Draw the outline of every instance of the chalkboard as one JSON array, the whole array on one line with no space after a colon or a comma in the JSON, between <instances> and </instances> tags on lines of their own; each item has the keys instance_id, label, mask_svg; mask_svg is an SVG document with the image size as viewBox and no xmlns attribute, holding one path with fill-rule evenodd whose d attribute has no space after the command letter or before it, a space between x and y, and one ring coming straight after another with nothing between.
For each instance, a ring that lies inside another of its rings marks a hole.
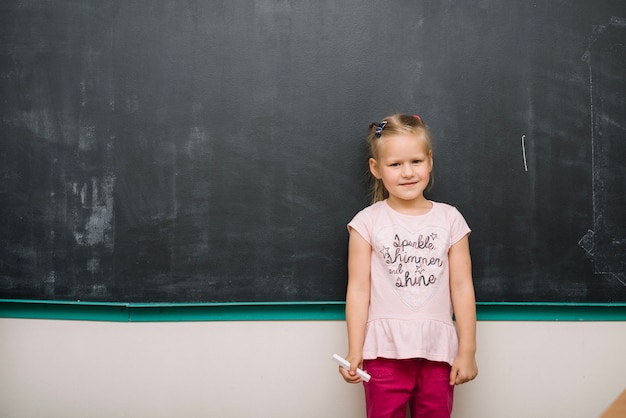
<instances>
[{"instance_id":1,"label":"chalkboard","mask_svg":"<svg viewBox=\"0 0 626 418\"><path fill-rule=\"evenodd\" d=\"M347 223L367 202L365 133L369 123L395 111L420 115L431 128L435 144L435 188L429 197L458 206L473 230L470 240L477 297L482 302L626 302L626 156L625 113L626 3L622 0L543 1L487 0L480 1L262 0L190 0L184 1L6 0L0 6L0 299L111 301L135 303L341 301L346 289Z\"/></svg>"}]
</instances>

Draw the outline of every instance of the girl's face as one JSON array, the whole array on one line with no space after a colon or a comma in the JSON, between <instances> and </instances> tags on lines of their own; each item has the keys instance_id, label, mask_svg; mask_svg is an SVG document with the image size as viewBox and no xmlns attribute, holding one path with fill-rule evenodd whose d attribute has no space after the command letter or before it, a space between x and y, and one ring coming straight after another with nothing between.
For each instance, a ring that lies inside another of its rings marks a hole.
<instances>
[{"instance_id":1,"label":"girl's face","mask_svg":"<svg viewBox=\"0 0 626 418\"><path fill-rule=\"evenodd\" d=\"M378 158L369 160L370 170L376 179L381 179L389 194L389 203L398 207L407 207L413 204L423 203L425 199L423 193L428 185L433 165L432 151L428 150L426 139L420 134L416 135L408 134L400 134L383 138L378 148Z\"/></svg>"}]
</instances>

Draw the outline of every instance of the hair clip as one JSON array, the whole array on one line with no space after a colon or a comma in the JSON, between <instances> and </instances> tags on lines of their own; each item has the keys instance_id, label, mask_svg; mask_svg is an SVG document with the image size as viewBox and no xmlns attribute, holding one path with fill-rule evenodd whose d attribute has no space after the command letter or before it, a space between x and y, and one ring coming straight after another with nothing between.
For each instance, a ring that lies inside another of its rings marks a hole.
<instances>
[{"instance_id":1,"label":"hair clip","mask_svg":"<svg viewBox=\"0 0 626 418\"><path fill-rule=\"evenodd\" d=\"M422 121L420 117L421 116L415 115L413 115L414 118L421 122L422 122Z\"/></svg>"},{"instance_id":2,"label":"hair clip","mask_svg":"<svg viewBox=\"0 0 626 418\"><path fill-rule=\"evenodd\" d=\"M383 130L385 127L388 121L384 120L376 127L375 136L378 138L380 138Z\"/></svg>"}]
</instances>

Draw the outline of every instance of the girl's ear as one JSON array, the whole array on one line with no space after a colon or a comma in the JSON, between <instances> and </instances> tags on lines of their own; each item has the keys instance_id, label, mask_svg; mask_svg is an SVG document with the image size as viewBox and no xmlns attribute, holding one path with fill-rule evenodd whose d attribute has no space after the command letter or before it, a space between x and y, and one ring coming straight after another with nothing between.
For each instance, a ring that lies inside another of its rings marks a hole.
<instances>
[{"instance_id":1,"label":"girl's ear","mask_svg":"<svg viewBox=\"0 0 626 418\"><path fill-rule=\"evenodd\" d=\"M378 165L377 161L373 158L370 158L369 161L369 165L370 171L375 178L377 179L381 179L381 177L378 170Z\"/></svg>"},{"instance_id":2,"label":"girl's ear","mask_svg":"<svg viewBox=\"0 0 626 418\"><path fill-rule=\"evenodd\" d=\"M428 156L430 160L430 171L432 172L434 166L433 153L431 149L428 154Z\"/></svg>"}]
</instances>

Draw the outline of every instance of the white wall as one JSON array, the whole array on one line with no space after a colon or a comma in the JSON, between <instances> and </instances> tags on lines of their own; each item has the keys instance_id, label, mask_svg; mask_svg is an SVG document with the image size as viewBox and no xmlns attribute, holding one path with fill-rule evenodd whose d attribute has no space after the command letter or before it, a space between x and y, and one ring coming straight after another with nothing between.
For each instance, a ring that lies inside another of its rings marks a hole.
<instances>
[{"instance_id":1,"label":"white wall","mask_svg":"<svg viewBox=\"0 0 626 418\"><path fill-rule=\"evenodd\" d=\"M5 418L40 417L76 418L163 417L348 418L364 416L362 387L343 383L331 358L334 351L345 355L345 323L340 321L128 323L14 319L0 318L0 416ZM454 417L483 418L598 417L626 386L626 322L478 322L479 374L477 381L457 388Z\"/></svg>"}]
</instances>

